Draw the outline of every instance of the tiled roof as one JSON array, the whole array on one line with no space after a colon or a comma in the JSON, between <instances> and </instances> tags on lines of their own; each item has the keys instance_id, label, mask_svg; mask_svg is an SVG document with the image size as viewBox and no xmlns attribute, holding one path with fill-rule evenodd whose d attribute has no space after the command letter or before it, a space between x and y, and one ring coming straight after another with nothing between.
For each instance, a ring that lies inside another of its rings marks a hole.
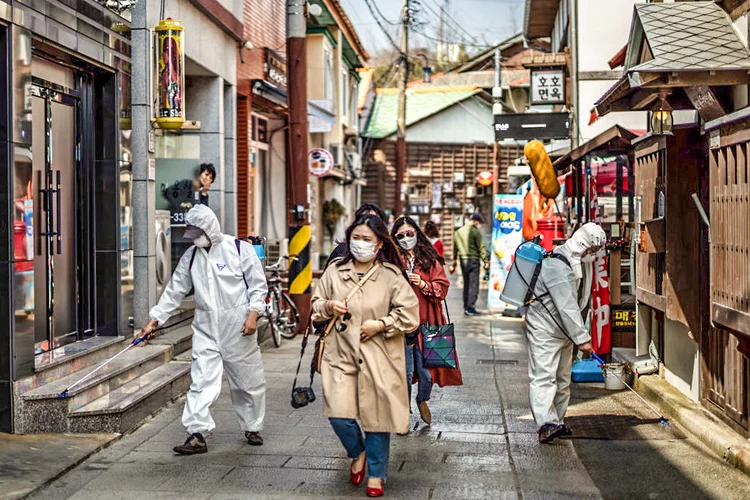
<instances>
[{"instance_id":1,"label":"tiled roof","mask_svg":"<svg viewBox=\"0 0 750 500\"><path fill-rule=\"evenodd\" d=\"M407 92L406 119L407 127L454 105L481 92L481 89L452 90L448 87L445 91L435 88L428 91ZM385 138L397 132L398 94L390 92L388 93L378 93L375 97L375 101L366 127L362 135L366 137L377 138Z\"/></svg>"},{"instance_id":2,"label":"tiled roof","mask_svg":"<svg viewBox=\"0 0 750 500\"><path fill-rule=\"evenodd\" d=\"M636 66L627 69L631 71L654 71L717 69L750 69L750 55L741 42L732 27L730 19L724 11L712 1L696 2L637 4L635 7L653 58ZM641 48L633 46L635 51Z\"/></svg>"}]
</instances>

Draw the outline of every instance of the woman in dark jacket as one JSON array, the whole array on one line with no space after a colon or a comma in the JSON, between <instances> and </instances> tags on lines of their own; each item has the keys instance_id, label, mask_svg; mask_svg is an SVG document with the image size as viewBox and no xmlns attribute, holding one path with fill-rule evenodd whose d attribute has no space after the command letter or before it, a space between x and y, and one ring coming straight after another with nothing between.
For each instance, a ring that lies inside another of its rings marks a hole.
<instances>
[{"instance_id":1,"label":"woman in dark jacket","mask_svg":"<svg viewBox=\"0 0 750 500\"><path fill-rule=\"evenodd\" d=\"M447 323L443 310L443 303L448 292L449 282L444 267L444 259L440 256L414 220L407 215L396 220L392 229L391 235L400 252L404 269L419 301L420 324L443 325ZM407 383L409 387L409 398L411 402L411 386L415 379L418 384L417 403L421 418L427 424L431 424L431 413L427 403L430 399L433 382L442 387L447 386L462 385L460 366L455 369L441 368L424 368L422 356L422 340L419 330L406 335Z\"/></svg>"}]
</instances>

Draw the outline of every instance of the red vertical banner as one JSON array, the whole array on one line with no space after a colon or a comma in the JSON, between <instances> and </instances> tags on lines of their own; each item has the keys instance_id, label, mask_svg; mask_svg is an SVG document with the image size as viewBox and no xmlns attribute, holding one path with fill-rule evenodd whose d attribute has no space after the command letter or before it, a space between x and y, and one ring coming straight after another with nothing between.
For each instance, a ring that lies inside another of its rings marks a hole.
<instances>
[{"instance_id":1,"label":"red vertical banner","mask_svg":"<svg viewBox=\"0 0 750 500\"><path fill-rule=\"evenodd\" d=\"M597 253L593 266L594 275L592 281L592 343L594 351L598 354L608 354L611 350L610 311L610 302L608 276L608 270L606 250L602 249ZM599 211L596 181L592 178L590 183L591 209L590 219L597 224L601 224L601 216Z\"/></svg>"}]
</instances>

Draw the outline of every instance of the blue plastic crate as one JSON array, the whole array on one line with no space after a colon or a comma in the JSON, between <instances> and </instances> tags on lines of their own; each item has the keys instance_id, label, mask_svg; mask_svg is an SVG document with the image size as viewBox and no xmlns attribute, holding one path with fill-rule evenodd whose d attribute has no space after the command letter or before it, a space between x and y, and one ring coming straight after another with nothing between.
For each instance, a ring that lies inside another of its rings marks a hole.
<instances>
[{"instance_id":1,"label":"blue plastic crate","mask_svg":"<svg viewBox=\"0 0 750 500\"><path fill-rule=\"evenodd\" d=\"M603 372L597 361L592 358L587 359L583 359L575 363L572 368L572 382L585 382L589 383L594 382L604 382Z\"/></svg>"}]
</instances>

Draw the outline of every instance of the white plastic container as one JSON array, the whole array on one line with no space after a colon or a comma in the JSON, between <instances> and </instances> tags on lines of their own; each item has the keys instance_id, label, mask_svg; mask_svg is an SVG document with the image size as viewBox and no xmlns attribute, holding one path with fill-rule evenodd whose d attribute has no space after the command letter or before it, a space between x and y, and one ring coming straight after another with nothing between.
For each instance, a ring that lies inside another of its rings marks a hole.
<instances>
[{"instance_id":1,"label":"white plastic container","mask_svg":"<svg viewBox=\"0 0 750 500\"><path fill-rule=\"evenodd\" d=\"M610 363L605 365L605 369L603 370L605 387L608 390L615 391L625 389L626 386L621 379L625 379L628 375L625 371L626 363Z\"/></svg>"},{"instance_id":2,"label":"white plastic container","mask_svg":"<svg viewBox=\"0 0 750 500\"><path fill-rule=\"evenodd\" d=\"M524 306L528 292L534 273L546 254L544 248L532 242L525 242L518 249L516 253L514 262L509 272L500 297L502 301L517 307Z\"/></svg>"}]
</instances>

